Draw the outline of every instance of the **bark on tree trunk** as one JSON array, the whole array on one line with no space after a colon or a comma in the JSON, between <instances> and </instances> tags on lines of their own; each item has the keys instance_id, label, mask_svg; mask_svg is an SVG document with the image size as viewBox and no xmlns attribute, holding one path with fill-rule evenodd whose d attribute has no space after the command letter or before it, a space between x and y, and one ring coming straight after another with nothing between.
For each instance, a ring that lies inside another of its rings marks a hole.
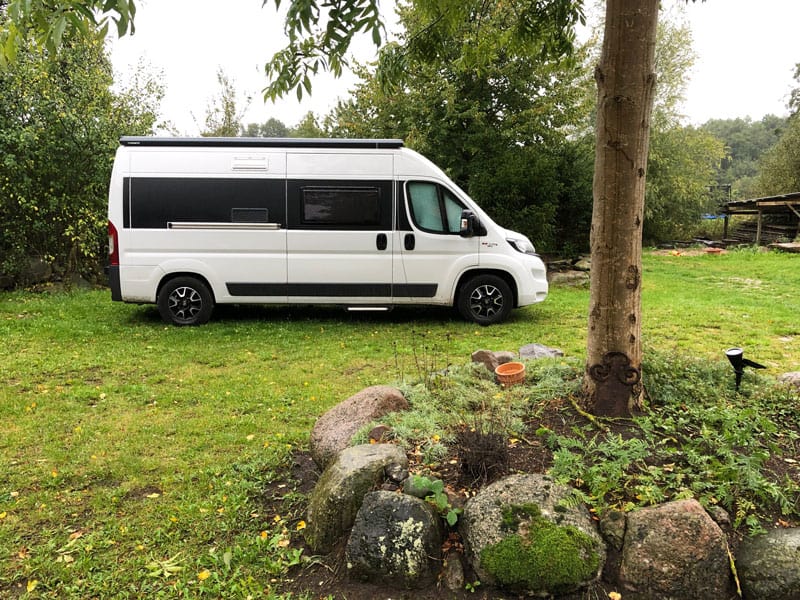
<instances>
[{"instance_id":1,"label":"bark on tree trunk","mask_svg":"<svg viewBox=\"0 0 800 600\"><path fill-rule=\"evenodd\" d=\"M595 74L598 88L598 107L596 129L596 156L593 187L593 213L590 239L591 257L590 305L585 383L587 403L591 412L599 415L628 416L641 396L641 239L650 125L655 83L654 58L659 0L607 0L605 31L601 60Z\"/></svg>"}]
</instances>

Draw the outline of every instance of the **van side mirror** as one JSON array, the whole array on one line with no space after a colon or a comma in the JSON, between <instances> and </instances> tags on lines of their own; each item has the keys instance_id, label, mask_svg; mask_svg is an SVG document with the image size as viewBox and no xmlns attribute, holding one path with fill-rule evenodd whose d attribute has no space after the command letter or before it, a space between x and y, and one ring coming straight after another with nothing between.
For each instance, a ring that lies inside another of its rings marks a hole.
<instances>
[{"instance_id":1,"label":"van side mirror","mask_svg":"<svg viewBox=\"0 0 800 600\"><path fill-rule=\"evenodd\" d=\"M461 219L459 236L466 238L476 236L486 235L486 231L483 227L475 214L469 210L463 210L461 214Z\"/></svg>"}]
</instances>

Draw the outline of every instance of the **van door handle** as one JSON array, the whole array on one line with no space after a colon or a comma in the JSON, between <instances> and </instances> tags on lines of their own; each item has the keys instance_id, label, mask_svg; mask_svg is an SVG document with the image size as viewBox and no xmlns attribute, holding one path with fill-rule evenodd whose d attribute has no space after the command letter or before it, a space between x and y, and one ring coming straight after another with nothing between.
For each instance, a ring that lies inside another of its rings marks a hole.
<instances>
[{"instance_id":1,"label":"van door handle","mask_svg":"<svg viewBox=\"0 0 800 600\"><path fill-rule=\"evenodd\" d=\"M381 251L386 250L388 244L387 235L384 233L379 233L376 239L376 243L377 249Z\"/></svg>"},{"instance_id":2,"label":"van door handle","mask_svg":"<svg viewBox=\"0 0 800 600\"><path fill-rule=\"evenodd\" d=\"M404 238L404 245L405 249L409 251L414 250L415 246L415 237L413 233L407 233Z\"/></svg>"}]
</instances>

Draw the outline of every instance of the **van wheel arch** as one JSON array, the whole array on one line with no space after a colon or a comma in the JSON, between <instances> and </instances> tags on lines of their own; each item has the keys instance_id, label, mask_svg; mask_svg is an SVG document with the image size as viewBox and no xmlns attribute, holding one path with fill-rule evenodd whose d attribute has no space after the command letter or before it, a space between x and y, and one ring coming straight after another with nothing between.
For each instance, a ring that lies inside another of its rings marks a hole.
<instances>
[{"instance_id":1,"label":"van wheel arch","mask_svg":"<svg viewBox=\"0 0 800 600\"><path fill-rule=\"evenodd\" d=\"M215 299L213 290L207 279L195 273L172 273L160 282L156 297L156 302L160 315L165 322L180 326L190 326L204 324L209 320L215 304Z\"/></svg>"},{"instance_id":2,"label":"van wheel arch","mask_svg":"<svg viewBox=\"0 0 800 600\"><path fill-rule=\"evenodd\" d=\"M453 305L464 319L483 325L490 325L505 320L512 309L518 306L518 293L516 284L512 276L505 271L484 269L465 272L460 278L456 289ZM499 308L494 305L487 311L471 306L470 297L474 299L476 294L480 296L482 292L476 290L482 286L484 291L488 291L502 304Z\"/></svg>"}]
</instances>

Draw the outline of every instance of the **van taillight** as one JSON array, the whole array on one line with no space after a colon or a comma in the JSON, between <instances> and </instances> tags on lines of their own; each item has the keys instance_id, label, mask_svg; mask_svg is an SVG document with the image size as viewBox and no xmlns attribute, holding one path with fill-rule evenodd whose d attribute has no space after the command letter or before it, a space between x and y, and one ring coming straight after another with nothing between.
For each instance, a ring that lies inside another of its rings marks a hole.
<instances>
[{"instance_id":1,"label":"van taillight","mask_svg":"<svg viewBox=\"0 0 800 600\"><path fill-rule=\"evenodd\" d=\"M108 250L109 262L111 266L119 266L119 257L118 234L116 228L110 220L108 223Z\"/></svg>"}]
</instances>

